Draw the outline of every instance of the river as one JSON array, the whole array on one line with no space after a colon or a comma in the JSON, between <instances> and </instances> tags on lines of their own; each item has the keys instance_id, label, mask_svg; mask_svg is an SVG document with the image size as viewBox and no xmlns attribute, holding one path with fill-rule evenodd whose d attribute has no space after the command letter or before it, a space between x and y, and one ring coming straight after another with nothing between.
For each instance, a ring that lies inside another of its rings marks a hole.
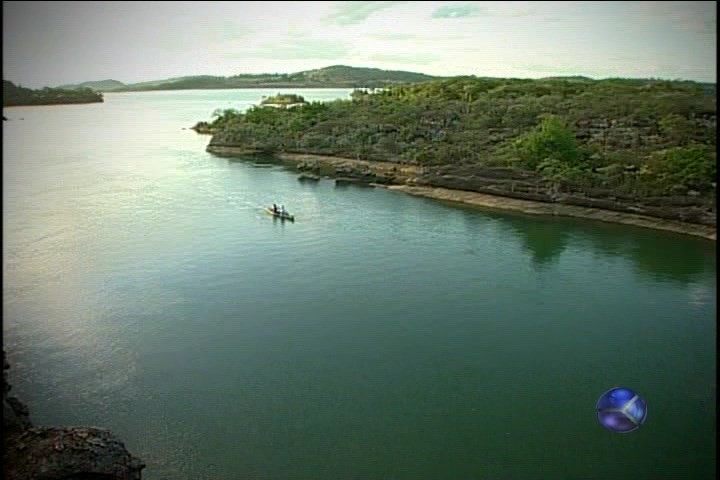
<instances>
[{"instance_id":1,"label":"river","mask_svg":"<svg viewBox=\"0 0 720 480\"><path fill-rule=\"evenodd\" d=\"M571 219L534 217L464 208L381 189L336 188L330 180L308 185L280 167L219 158L204 151L209 139L187 128L219 108L245 108L276 91L218 90L105 94L104 104L6 108L3 126L3 330L14 393L29 404L33 422L51 425L97 425L110 428L147 464L144 479L441 479L716 478L716 243L660 231ZM604 430L596 420L595 403L600 394L617 384L634 389L648 401L648 421L634 433L618 434ZM273 202L283 203L296 217L295 224L275 221L261 210ZM349 90L297 90L308 99L348 98Z\"/></svg>"}]
</instances>

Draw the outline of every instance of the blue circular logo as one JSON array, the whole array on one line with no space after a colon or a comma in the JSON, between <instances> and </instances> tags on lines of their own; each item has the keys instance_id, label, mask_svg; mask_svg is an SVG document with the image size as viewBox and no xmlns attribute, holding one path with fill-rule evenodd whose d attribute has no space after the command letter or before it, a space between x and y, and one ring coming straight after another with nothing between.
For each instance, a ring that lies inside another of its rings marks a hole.
<instances>
[{"instance_id":1,"label":"blue circular logo","mask_svg":"<svg viewBox=\"0 0 720 480\"><path fill-rule=\"evenodd\" d=\"M647 417L647 402L640 396L630 389L622 387L615 387L602 394L598 400L596 407L598 420L603 427L611 431L619 433L627 433L635 430L644 423Z\"/></svg>"}]
</instances>

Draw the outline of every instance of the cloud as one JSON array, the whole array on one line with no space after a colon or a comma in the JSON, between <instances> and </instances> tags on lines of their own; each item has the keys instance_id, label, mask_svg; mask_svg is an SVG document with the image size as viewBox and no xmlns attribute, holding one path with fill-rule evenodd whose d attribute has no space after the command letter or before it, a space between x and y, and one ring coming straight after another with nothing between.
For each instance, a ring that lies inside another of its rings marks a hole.
<instances>
[{"instance_id":1,"label":"cloud","mask_svg":"<svg viewBox=\"0 0 720 480\"><path fill-rule=\"evenodd\" d=\"M463 18L476 17L487 13L485 9L475 5L467 4L465 5L449 5L443 6L435 10L432 14L432 18Z\"/></svg>"},{"instance_id":2,"label":"cloud","mask_svg":"<svg viewBox=\"0 0 720 480\"><path fill-rule=\"evenodd\" d=\"M336 6L334 12L324 17L323 20L328 23L332 23L338 25L352 25L361 23L371 15L377 12L406 2L400 1L369 1L365 2L359 1L348 1L343 2Z\"/></svg>"},{"instance_id":3,"label":"cloud","mask_svg":"<svg viewBox=\"0 0 720 480\"><path fill-rule=\"evenodd\" d=\"M320 59L327 60L340 59L346 56L348 52L348 48L345 43L338 41L325 40L310 38L298 38L294 36L281 43L270 43L254 49L250 49L230 56L234 58L258 58L288 60L311 60Z\"/></svg>"},{"instance_id":4,"label":"cloud","mask_svg":"<svg viewBox=\"0 0 720 480\"><path fill-rule=\"evenodd\" d=\"M214 25L196 24L183 26L183 35L168 35L168 31L150 31L149 36L148 46L155 46L163 50L173 52L182 52L192 50L207 49L215 47L222 48L229 43L247 39L255 33L255 29L243 26L229 20L224 20ZM201 43L197 40L201 38Z\"/></svg>"},{"instance_id":5,"label":"cloud","mask_svg":"<svg viewBox=\"0 0 720 480\"><path fill-rule=\"evenodd\" d=\"M399 34L378 34L370 35L375 39L385 41L413 40L418 38L418 35L408 34L403 34L397 33Z\"/></svg>"},{"instance_id":6,"label":"cloud","mask_svg":"<svg viewBox=\"0 0 720 480\"><path fill-rule=\"evenodd\" d=\"M239 24L230 20L223 20L212 26L202 25L197 31L200 37L205 41L221 42L242 39L247 37L254 32L254 29Z\"/></svg>"},{"instance_id":7,"label":"cloud","mask_svg":"<svg viewBox=\"0 0 720 480\"><path fill-rule=\"evenodd\" d=\"M635 14L641 21L651 22L664 21L676 30L688 33L708 34L716 35L717 29L716 21L717 17L717 11L716 2L691 2L642 2L632 5L631 14Z\"/></svg>"},{"instance_id":8,"label":"cloud","mask_svg":"<svg viewBox=\"0 0 720 480\"><path fill-rule=\"evenodd\" d=\"M438 57L431 54L382 54L371 55L367 60L374 61L402 64L424 65L432 63L440 59Z\"/></svg>"},{"instance_id":9,"label":"cloud","mask_svg":"<svg viewBox=\"0 0 720 480\"><path fill-rule=\"evenodd\" d=\"M650 61L630 64L628 58L621 61L597 67L570 62L560 65L527 64L516 67L520 71L547 76L585 76L593 78L625 77L632 78L648 78L658 76L652 72L664 72L662 76L666 78L697 78L702 75L702 70L691 67L679 67L675 65L668 65L656 64Z\"/></svg>"}]
</instances>

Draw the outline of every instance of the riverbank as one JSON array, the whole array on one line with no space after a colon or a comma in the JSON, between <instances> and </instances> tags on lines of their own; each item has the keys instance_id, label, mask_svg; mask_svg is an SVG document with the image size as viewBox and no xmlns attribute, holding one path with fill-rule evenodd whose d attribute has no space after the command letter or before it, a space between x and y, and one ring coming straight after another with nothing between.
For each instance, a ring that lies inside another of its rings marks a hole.
<instances>
[{"instance_id":1,"label":"riverbank","mask_svg":"<svg viewBox=\"0 0 720 480\"><path fill-rule=\"evenodd\" d=\"M278 163L297 170L314 173L331 178L341 177L341 173L356 177L363 175L367 176L371 175L380 181L375 183L389 183L402 184L409 182L423 174L423 167L408 165L393 162L360 160L341 157L300 153L282 152L274 153L270 158L253 149L239 146L227 146L209 145L206 150L210 153L220 156L256 158L261 155L264 159L271 158Z\"/></svg>"},{"instance_id":2,"label":"riverbank","mask_svg":"<svg viewBox=\"0 0 720 480\"><path fill-rule=\"evenodd\" d=\"M424 184L422 177L427 175L427 169L422 167L391 162L381 162L308 154L281 152L271 156L279 163L298 171L311 173L318 176L343 179L351 178L361 183L382 185L392 190L412 195L492 209L521 212L525 214L563 216L630 225L690 235L716 241L716 226L685 222L648 215L584 206L564 204L562 200L548 202L473 191L447 188ZM220 156L239 157L253 157L258 155L258 151L244 147L209 145L206 151Z\"/></svg>"},{"instance_id":3,"label":"riverbank","mask_svg":"<svg viewBox=\"0 0 720 480\"><path fill-rule=\"evenodd\" d=\"M474 192L454 190L438 187L424 187L404 185L391 185L387 189L406 193L411 195L493 209L518 212L534 215L545 215L575 217L579 218L637 226L675 232L704 238L710 240L716 241L716 229L710 226L700 225L674 221L645 216L586 207L531 201L497 196Z\"/></svg>"},{"instance_id":4,"label":"riverbank","mask_svg":"<svg viewBox=\"0 0 720 480\"><path fill-rule=\"evenodd\" d=\"M42 107L51 106L74 105L85 105L95 103L104 103L104 100L80 100L76 101L60 101L56 102L52 101L44 101L37 103L16 103L7 105L3 105L3 108L8 108L8 109L20 107Z\"/></svg>"}]
</instances>

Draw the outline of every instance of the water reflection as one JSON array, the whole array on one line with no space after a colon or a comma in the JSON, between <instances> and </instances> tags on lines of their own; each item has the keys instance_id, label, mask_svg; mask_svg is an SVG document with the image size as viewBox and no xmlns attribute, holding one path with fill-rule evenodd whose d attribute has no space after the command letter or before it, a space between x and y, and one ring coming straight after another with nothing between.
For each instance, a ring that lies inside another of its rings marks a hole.
<instances>
[{"instance_id":1,"label":"water reflection","mask_svg":"<svg viewBox=\"0 0 720 480\"><path fill-rule=\"evenodd\" d=\"M669 282L685 285L691 284L714 271L716 254L714 243L703 239L695 239L670 233L641 229L628 230L625 226L596 225L591 228L577 229L582 243L591 247L594 253L609 256L620 256L631 261L635 272L644 278L657 282ZM688 248L678 248L678 242L686 244Z\"/></svg>"},{"instance_id":2,"label":"water reflection","mask_svg":"<svg viewBox=\"0 0 720 480\"><path fill-rule=\"evenodd\" d=\"M654 282L670 282L687 286L714 272L716 253L714 243L703 239L696 239L671 233L611 224L580 221L567 218L535 218L522 215L507 215L491 214L497 219L521 242L523 250L527 253L536 268L546 268L555 263L569 246L583 246L589 249L591 254L608 257L621 257L630 261L635 272L644 278ZM688 248L677 248L678 241L688 245Z\"/></svg>"},{"instance_id":3,"label":"water reflection","mask_svg":"<svg viewBox=\"0 0 720 480\"><path fill-rule=\"evenodd\" d=\"M522 242L524 250L530 255L533 265L537 268L545 268L556 262L567 246L569 236L567 228L560 228L549 220L548 222L529 222L522 228L517 229L518 235Z\"/></svg>"},{"instance_id":4,"label":"water reflection","mask_svg":"<svg viewBox=\"0 0 720 480\"><path fill-rule=\"evenodd\" d=\"M501 220L502 224L509 229L520 242L524 251L530 258L534 267L540 269L545 269L557 261L562 253L567 248L571 233L567 225L555 218L543 218L520 215L501 216L496 217Z\"/></svg>"},{"instance_id":5,"label":"water reflection","mask_svg":"<svg viewBox=\"0 0 720 480\"><path fill-rule=\"evenodd\" d=\"M663 242L643 242L636 245L632 252L632 258L637 272L654 280L677 282L685 284L693 282L702 274L706 272L712 261L707 253L700 249L689 248L685 249L672 248L671 244ZM674 253L668 256L669 251Z\"/></svg>"}]
</instances>

